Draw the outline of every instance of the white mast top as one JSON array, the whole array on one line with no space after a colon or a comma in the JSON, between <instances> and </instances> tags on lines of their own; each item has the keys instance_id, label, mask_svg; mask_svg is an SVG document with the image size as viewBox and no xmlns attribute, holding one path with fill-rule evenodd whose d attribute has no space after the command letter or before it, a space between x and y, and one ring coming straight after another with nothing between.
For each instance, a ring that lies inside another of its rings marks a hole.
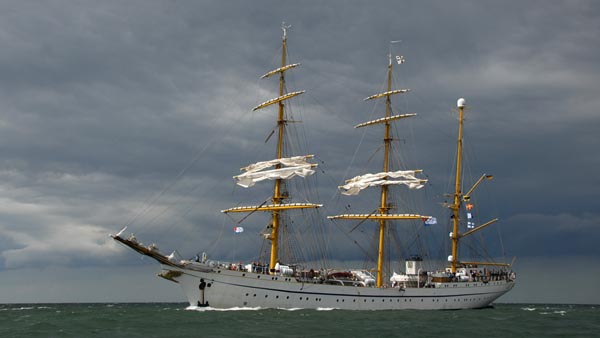
<instances>
[{"instance_id":1,"label":"white mast top","mask_svg":"<svg viewBox=\"0 0 600 338\"><path fill-rule=\"evenodd\" d=\"M286 25L286 23L284 22L282 22L283 37L284 41L287 37L287 29L293 27L290 25Z\"/></svg>"}]
</instances>

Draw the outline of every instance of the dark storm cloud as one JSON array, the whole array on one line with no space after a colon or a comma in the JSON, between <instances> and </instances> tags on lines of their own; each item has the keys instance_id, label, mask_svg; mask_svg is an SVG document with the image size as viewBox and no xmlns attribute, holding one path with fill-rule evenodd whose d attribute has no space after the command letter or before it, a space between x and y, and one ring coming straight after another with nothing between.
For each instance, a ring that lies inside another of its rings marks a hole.
<instances>
[{"instance_id":1,"label":"dark storm cloud","mask_svg":"<svg viewBox=\"0 0 600 338\"><path fill-rule=\"evenodd\" d=\"M399 131L415 141L403 145L413 164L425 170L430 181L425 198L436 199L445 193L455 149L456 116L453 112L457 97L465 96L469 105L465 138L472 176L491 171L496 178L492 184L498 205L494 211L502 220L500 224L509 255L600 255L593 243L600 240L598 208L598 115L600 6L590 1L555 2L431 1L417 2L377 1L366 3L359 1L249 1L207 2L181 1L35 2L9 1L0 4L0 254L2 267L15 269L46 264L75 266L117 264L132 258L105 236L127 224L145 242L158 242L165 250L178 249L187 256L209 247L236 221L218 213L248 192L234 186L231 178L243 165L272 157L273 148L262 146L275 122L271 111L250 112L251 108L276 93L276 83L256 79L266 71L277 67L281 20L293 24L289 34L290 59L303 65L288 78L288 87L308 90L297 102L295 113L305 129L309 152L317 154L322 175L320 196L334 214L349 203L358 208L357 200L334 196L335 186L364 167L365 163L353 159L355 146L362 142L358 156L370 156L377 147L377 136L351 127L369 119L374 107L361 99L382 89L390 40L403 40L394 46L394 54L403 54L408 62L397 69L399 86L413 90L396 102L402 112L416 112L420 115ZM245 244L237 243L240 252L255 253ZM259 188L257 195L268 197L267 189ZM430 213L440 213L433 202Z\"/></svg>"}]
</instances>

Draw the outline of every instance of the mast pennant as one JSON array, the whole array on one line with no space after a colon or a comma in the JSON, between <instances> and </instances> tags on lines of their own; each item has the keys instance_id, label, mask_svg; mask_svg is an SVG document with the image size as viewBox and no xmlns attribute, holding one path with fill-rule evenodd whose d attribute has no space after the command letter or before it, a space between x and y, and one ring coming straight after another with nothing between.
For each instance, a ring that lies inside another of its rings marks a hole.
<instances>
[{"instance_id":1,"label":"mast pennant","mask_svg":"<svg viewBox=\"0 0 600 338\"><path fill-rule=\"evenodd\" d=\"M422 172L422 170L399 170L401 171L388 172L384 172L373 174L368 174L357 176L349 180L347 180L345 185L339 187L342 191L341 193L345 195L358 195L360 191L368 187L390 185L400 185L402 184L407 186L411 189L419 189L423 187L427 180L420 179L414 176L418 173ZM396 179L394 180L388 178L390 178Z\"/></svg>"},{"instance_id":2,"label":"mast pennant","mask_svg":"<svg viewBox=\"0 0 600 338\"><path fill-rule=\"evenodd\" d=\"M256 183L264 180L289 179L296 176L305 177L314 174L315 172L312 168L318 165L306 161L307 159L315 157L313 155L308 155L304 156L297 156L286 158L276 159L265 161L255 163L240 169L246 172L233 178L237 180L236 184L245 188L252 187ZM266 168L276 167L275 169L265 170ZM275 166L283 166L279 168Z\"/></svg>"}]
</instances>

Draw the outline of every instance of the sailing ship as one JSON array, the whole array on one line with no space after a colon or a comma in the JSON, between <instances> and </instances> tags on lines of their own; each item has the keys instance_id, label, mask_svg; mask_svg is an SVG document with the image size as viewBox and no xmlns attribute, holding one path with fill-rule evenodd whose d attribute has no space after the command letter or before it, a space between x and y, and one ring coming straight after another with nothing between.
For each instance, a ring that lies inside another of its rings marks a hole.
<instances>
[{"instance_id":1,"label":"sailing ship","mask_svg":"<svg viewBox=\"0 0 600 338\"><path fill-rule=\"evenodd\" d=\"M331 308L353 310L448 309L484 308L514 287L516 278L508 263L465 261L459 259L459 244L462 239L494 223L495 219L464 232L464 206L477 186L492 175L483 175L467 193L462 193L462 136L465 99L458 99L459 124L453 202L446 205L452 212L451 250L446 267L429 271L424 268L423 259L417 255L404 259L405 267L403 272L391 274L384 268L386 237L393 222L406 222L435 223L435 217L413 213L393 213L396 208L390 194L392 189L420 189L428 181L420 178L421 170L393 170L391 163L392 125L417 114L393 114L391 98L410 90L392 88L392 74L394 63L402 64L405 60L399 56L394 61L390 50L387 68L387 87L384 92L367 97L367 101L381 99L385 100L385 116L359 124L355 128L383 126L383 164L381 173L361 175L348 180L339 188L344 195L355 195L367 188L379 189L379 203L374 212L359 214L343 214L327 217L332 220L353 220L357 222L374 222L377 229L377 256L375 269L335 269L324 267L313 269L303 265L285 261L281 246L287 243L281 237L292 211L309 211L321 208L321 204L306 202L294 202L285 182L314 175L317 164L311 163L312 155L297 155L287 153L284 146L289 120L286 104L304 91L287 92L285 74L300 64L287 62L287 26L283 25L281 66L265 74L262 78L279 77L279 96L255 106L254 110L275 106L277 110L276 158L242 167L243 173L234 177L238 185L249 188L264 180L274 181L271 199L259 205L235 207L223 210L226 214L241 213L245 215L264 212L271 218L263 237L270 244L268 264L238 264L211 259L205 253L193 259L179 259L175 254L167 255L161 253L155 245L145 246L133 236L123 236L125 229L110 237L128 247L159 262L163 271L158 276L180 285L191 307L234 308L239 307L282 308Z\"/></svg>"}]
</instances>

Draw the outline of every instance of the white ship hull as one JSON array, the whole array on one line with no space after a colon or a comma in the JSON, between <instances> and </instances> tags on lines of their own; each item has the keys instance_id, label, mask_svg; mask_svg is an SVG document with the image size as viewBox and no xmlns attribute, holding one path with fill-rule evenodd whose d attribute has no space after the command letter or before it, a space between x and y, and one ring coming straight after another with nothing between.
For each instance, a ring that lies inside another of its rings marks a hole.
<instances>
[{"instance_id":1,"label":"white ship hull","mask_svg":"<svg viewBox=\"0 0 600 338\"><path fill-rule=\"evenodd\" d=\"M383 288L330 285L297 281L294 277L277 276L222 269L215 269L197 264L193 269L163 265L163 276L179 284L191 306L209 306L215 308L253 307L270 308L303 309L332 308L350 310L387 310L410 309L428 310L485 308L490 306L500 296L512 289L514 282L509 280L503 280L484 282L465 282L433 283L434 287L418 288L404 288L395 287ZM204 281L203 290L199 287Z\"/></svg>"}]
</instances>

